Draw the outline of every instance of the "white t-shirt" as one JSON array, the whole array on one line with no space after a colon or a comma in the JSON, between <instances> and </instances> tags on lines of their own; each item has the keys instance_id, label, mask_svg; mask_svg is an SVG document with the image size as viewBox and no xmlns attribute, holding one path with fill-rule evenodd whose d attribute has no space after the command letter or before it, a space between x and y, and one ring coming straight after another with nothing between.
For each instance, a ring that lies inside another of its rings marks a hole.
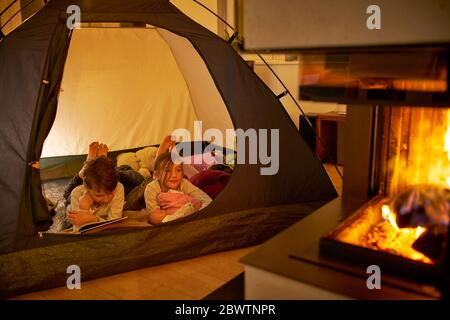
<instances>
[{"instance_id":1,"label":"white t-shirt","mask_svg":"<svg viewBox=\"0 0 450 320\"><path fill-rule=\"evenodd\" d=\"M93 205L89 211L100 219L100 221L110 220L122 217L124 202L124 187L119 181L114 191L114 195L112 199L109 203L101 205ZM71 203L69 208L73 210L79 210L79 199L86 189L83 184L73 189L71 193Z\"/></svg>"}]
</instances>

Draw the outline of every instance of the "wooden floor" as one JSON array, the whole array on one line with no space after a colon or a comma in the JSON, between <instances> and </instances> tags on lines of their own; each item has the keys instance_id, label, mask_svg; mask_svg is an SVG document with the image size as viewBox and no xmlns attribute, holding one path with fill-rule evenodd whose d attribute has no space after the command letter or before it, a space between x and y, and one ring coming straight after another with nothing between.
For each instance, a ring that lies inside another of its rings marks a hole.
<instances>
[{"instance_id":1,"label":"wooden floor","mask_svg":"<svg viewBox=\"0 0 450 320\"><path fill-rule=\"evenodd\" d=\"M143 299L148 300L152 299L169 300L176 299L185 300L201 299L235 277L243 271L243 267L237 260L257 247L250 247L219 253L213 254L168 264L145 268L134 271L88 281L81 282L81 290L72 290L62 287L18 296L12 299L52 300L87 299L98 300L121 299Z\"/></svg>"},{"instance_id":2,"label":"wooden floor","mask_svg":"<svg viewBox=\"0 0 450 320\"><path fill-rule=\"evenodd\" d=\"M153 299L168 300L172 299L189 300L203 298L235 277L243 271L243 266L237 261L257 247L249 247L195 258L178 262L141 269L134 271L88 281L82 282L80 290L70 290L65 287L61 287L15 297L12 299L43 300L59 300L82 299L98 300L121 299L143 299L148 300ZM340 195L342 187L342 181L334 167L329 164L324 164L325 168ZM339 167L340 172L343 173L343 168Z\"/></svg>"}]
</instances>

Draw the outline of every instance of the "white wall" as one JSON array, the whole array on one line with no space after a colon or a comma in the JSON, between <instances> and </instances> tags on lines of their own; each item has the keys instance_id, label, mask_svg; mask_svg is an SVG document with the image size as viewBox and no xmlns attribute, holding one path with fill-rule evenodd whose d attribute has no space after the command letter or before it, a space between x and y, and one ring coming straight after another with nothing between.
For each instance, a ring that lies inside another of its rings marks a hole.
<instances>
[{"instance_id":1,"label":"white wall","mask_svg":"<svg viewBox=\"0 0 450 320\"><path fill-rule=\"evenodd\" d=\"M278 76L284 83L305 113L324 113L338 110L345 110L345 106L339 105L332 103L326 103L306 101L301 101L298 99L299 95L299 62L285 62L285 54L265 54L264 57ZM214 15L191 0L171 0L172 3L198 23L201 24L217 34L218 32L218 20ZM255 72L276 95L284 91L283 87L271 72L255 54L242 53L241 56L246 60L255 60ZM231 26L236 27L236 21L234 4L234 0L201 0L200 2L212 10L217 13L219 9L220 2L225 1L226 16L220 16L228 22ZM297 128L299 124L299 116L301 113L295 103L289 96L284 96L281 101ZM230 35L233 30L227 29Z\"/></svg>"},{"instance_id":2,"label":"white wall","mask_svg":"<svg viewBox=\"0 0 450 320\"><path fill-rule=\"evenodd\" d=\"M245 47L250 50L280 48L284 49L297 48L318 48L365 46L440 44L450 43L450 2L446 0L350 0L343 1L329 0L304 0L300 1L288 0L244 0L243 34L246 38ZM379 29L369 29L372 14L368 14L367 10L372 11L371 5L377 5L379 10Z\"/></svg>"},{"instance_id":3,"label":"white wall","mask_svg":"<svg viewBox=\"0 0 450 320\"><path fill-rule=\"evenodd\" d=\"M299 61L285 61L285 54L266 54L262 56L266 60L277 75L283 82L291 94L295 99L305 113L324 113L334 111L345 111L345 106L333 103L303 101L299 99L299 83L300 65ZM255 72L276 95L281 93L285 90L278 80L264 63L254 54L242 54L243 58L247 60L255 60ZM297 127L299 126L299 117L301 112L293 100L287 95L280 99L286 110Z\"/></svg>"}]
</instances>

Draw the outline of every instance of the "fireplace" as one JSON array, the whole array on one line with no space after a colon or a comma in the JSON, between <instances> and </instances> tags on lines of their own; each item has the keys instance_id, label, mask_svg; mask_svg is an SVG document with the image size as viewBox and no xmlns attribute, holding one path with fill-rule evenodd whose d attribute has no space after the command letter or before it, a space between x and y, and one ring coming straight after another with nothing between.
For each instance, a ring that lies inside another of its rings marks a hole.
<instances>
[{"instance_id":1,"label":"fireplace","mask_svg":"<svg viewBox=\"0 0 450 320\"><path fill-rule=\"evenodd\" d=\"M300 78L302 82L300 89L303 98L348 103L350 115L347 121L348 132L346 142L351 145L346 148L343 199L367 198L365 204L346 218L320 240L320 255L362 265L379 265L381 269L395 275L429 283L440 284L447 271L448 233L450 209L450 105L448 79L449 54L444 52L423 52L419 51L388 53L357 53L345 55L306 56Z\"/></svg>"},{"instance_id":2,"label":"fireplace","mask_svg":"<svg viewBox=\"0 0 450 320\"><path fill-rule=\"evenodd\" d=\"M284 231L241 260L245 264L246 280L246 299L348 299L438 299L449 296L449 271L448 220L450 161L449 156L450 98L448 82L449 49L403 48L383 48L369 52L354 50L341 53L332 52L302 53L300 75L301 82L299 90L301 98L319 101L329 101L347 104L347 111L343 142L343 159L344 169L342 194L290 228ZM368 268L372 265L380 266L382 287L376 291L368 287ZM280 282L286 285L281 291Z\"/></svg>"}]
</instances>

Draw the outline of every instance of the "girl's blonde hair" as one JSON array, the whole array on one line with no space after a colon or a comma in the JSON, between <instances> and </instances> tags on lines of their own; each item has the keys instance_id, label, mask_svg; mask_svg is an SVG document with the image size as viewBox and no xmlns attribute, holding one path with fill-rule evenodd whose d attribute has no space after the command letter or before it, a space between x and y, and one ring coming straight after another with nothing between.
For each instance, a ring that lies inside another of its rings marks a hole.
<instances>
[{"instance_id":1,"label":"girl's blonde hair","mask_svg":"<svg viewBox=\"0 0 450 320\"><path fill-rule=\"evenodd\" d=\"M161 182L161 186L163 189L167 176L167 175L174 164L173 160L172 159L172 153L170 152L164 152L157 157L155 161L154 169L154 173L158 175ZM181 165L181 160L180 163Z\"/></svg>"}]
</instances>

